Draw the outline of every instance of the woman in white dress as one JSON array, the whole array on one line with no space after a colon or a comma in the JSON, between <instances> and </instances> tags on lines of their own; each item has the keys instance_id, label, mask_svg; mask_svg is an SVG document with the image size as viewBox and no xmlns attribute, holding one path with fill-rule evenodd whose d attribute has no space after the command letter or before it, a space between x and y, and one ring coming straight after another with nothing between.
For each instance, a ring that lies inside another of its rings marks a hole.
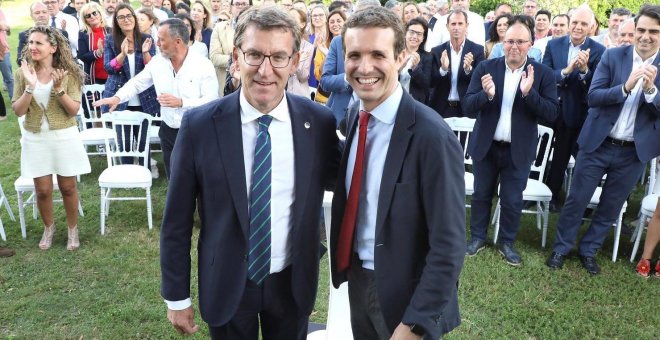
<instances>
[{"instance_id":1,"label":"woman in white dress","mask_svg":"<svg viewBox=\"0 0 660 340\"><path fill-rule=\"evenodd\" d=\"M80 106L81 90L84 74L73 58L68 42L57 29L46 26L35 26L29 32L27 45L23 52L21 68L15 72L16 85L11 106L18 117L25 116L21 155L21 175L34 179L38 206L44 225L44 232L38 247L45 250L50 248L55 230L53 211L53 175L57 175L58 184L63 198L68 228L67 250L76 250L80 246L78 234L78 196L75 176L91 172L90 164L79 136L75 118Z\"/></svg>"}]
</instances>

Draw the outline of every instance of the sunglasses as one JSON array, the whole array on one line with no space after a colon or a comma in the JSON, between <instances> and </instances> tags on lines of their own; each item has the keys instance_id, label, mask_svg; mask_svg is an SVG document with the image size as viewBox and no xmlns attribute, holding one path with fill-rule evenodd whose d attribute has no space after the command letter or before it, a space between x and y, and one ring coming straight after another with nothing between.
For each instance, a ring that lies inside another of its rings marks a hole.
<instances>
[{"instance_id":1,"label":"sunglasses","mask_svg":"<svg viewBox=\"0 0 660 340\"><path fill-rule=\"evenodd\" d=\"M98 11L94 11L88 14L85 14L84 17L85 19L89 19L93 16L97 16L99 15Z\"/></svg>"}]
</instances>

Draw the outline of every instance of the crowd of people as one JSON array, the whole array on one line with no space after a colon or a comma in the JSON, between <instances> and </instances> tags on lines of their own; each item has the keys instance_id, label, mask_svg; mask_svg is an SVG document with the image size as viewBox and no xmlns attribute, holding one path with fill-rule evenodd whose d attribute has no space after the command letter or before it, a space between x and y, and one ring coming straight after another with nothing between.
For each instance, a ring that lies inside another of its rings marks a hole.
<instances>
[{"instance_id":1,"label":"crowd of people","mask_svg":"<svg viewBox=\"0 0 660 340\"><path fill-rule=\"evenodd\" d=\"M104 84L103 98L93 103L103 111L134 110L162 117L159 133L169 190L161 230L162 297L166 300L169 320L180 333L196 332L190 290L192 215L199 213L202 223L199 246L200 311L214 338L256 339L259 332L281 338L304 339L316 294L319 254L319 216L324 190L334 191L329 243L333 285L348 281L352 330L356 338L437 338L460 325L456 285L464 260L485 249L493 197L500 196L500 234L495 246L509 265L522 266L522 257L514 246L524 205L523 194L537 150L538 124L554 129L553 156L545 181L553 194L549 209L559 214L556 238L546 266L559 270L574 247L587 205L597 186L602 186L599 205L576 249L583 268L592 275L600 272L595 256L648 163L660 155L660 77L660 5L646 5L635 9L613 8L606 29L600 29L593 11L586 4L559 14L541 8L535 0L526 0L518 14L509 3L500 3L484 17L470 10L470 0L407 2L368 0L330 2L295 0L263 1L257 6L250 0L140 0L140 9L122 1L43 0L29 6L34 26L19 34L18 71L3 75L7 88L13 88L12 108L23 121L21 175L33 178L44 229L39 248L50 249L55 229L52 208L53 174L63 195L68 229L67 250L78 249L76 176L91 171L75 122L82 101L81 84ZM476 120L468 146L474 178L470 220L466 222L463 147L443 118L468 117ZM660 200L636 270L640 277L660 276L660 260L651 259L660 238ZM11 56L4 48L8 27L0 10L0 48L6 62ZM576 160L570 192L564 194L564 174L572 156ZM0 256L12 256L12 250L1 248ZM157 176L155 161L145 165ZM347 137L340 142L336 130Z\"/></svg>"}]
</instances>

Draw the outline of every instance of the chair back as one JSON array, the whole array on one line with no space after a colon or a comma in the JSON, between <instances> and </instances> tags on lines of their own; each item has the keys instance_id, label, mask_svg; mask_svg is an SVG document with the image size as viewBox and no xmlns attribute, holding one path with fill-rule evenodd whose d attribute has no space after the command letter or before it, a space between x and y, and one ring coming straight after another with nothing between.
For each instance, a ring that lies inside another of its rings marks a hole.
<instances>
[{"instance_id":1,"label":"chair back","mask_svg":"<svg viewBox=\"0 0 660 340\"><path fill-rule=\"evenodd\" d=\"M93 104L96 100L102 99L104 88L104 84L92 84L88 85L82 85L82 95L85 102L84 104L87 109L86 113L83 109L80 113L81 125L81 130L83 130L94 127L94 123L98 123L102 122L101 115L102 117L102 112L101 107L94 107ZM81 109L83 106L81 104Z\"/></svg>"},{"instance_id":2,"label":"chair back","mask_svg":"<svg viewBox=\"0 0 660 340\"><path fill-rule=\"evenodd\" d=\"M536 157L532 163L530 173L538 173L538 179L542 181L544 177L544 172L545 172L547 163L550 158L552 141L553 139L553 130L550 128L542 125L538 125L538 135Z\"/></svg>"},{"instance_id":3,"label":"chair back","mask_svg":"<svg viewBox=\"0 0 660 340\"><path fill-rule=\"evenodd\" d=\"M475 123L475 119L464 117L450 117L444 119L445 121L454 132L457 137L463 148L464 160L464 164L468 165L472 165L472 159L468 152L468 145L470 140L470 136L474 128Z\"/></svg>"},{"instance_id":4,"label":"chair back","mask_svg":"<svg viewBox=\"0 0 660 340\"><path fill-rule=\"evenodd\" d=\"M131 157L138 158L139 163L146 166L149 155L149 135L151 127L152 116L143 112L131 111L116 111L102 115L102 123L106 126L111 126L115 136L105 136L105 142L108 167L118 165L121 157Z\"/></svg>"}]
</instances>

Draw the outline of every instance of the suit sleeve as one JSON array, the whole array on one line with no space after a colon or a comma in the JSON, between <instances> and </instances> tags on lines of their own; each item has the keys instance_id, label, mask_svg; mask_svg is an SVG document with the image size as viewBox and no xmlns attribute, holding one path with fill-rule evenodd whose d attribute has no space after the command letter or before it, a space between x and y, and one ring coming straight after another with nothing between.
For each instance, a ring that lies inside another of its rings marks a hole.
<instances>
[{"instance_id":1,"label":"suit sleeve","mask_svg":"<svg viewBox=\"0 0 660 340\"><path fill-rule=\"evenodd\" d=\"M429 138L429 142L424 144L421 159L422 174L420 180L421 200L428 230L429 251L426 256L424 269L410 302L403 315L402 323L413 323L421 326L430 334L440 334L440 323L441 314L455 295L460 272L464 261L466 244L465 225L465 196L464 169L462 148L455 136L448 130Z\"/></svg>"},{"instance_id":2,"label":"suit sleeve","mask_svg":"<svg viewBox=\"0 0 660 340\"><path fill-rule=\"evenodd\" d=\"M121 69L116 70L112 65L113 63L112 61L116 58L117 54L115 50L114 39L111 35L107 35L104 41L104 68L109 75L116 75L120 73Z\"/></svg>"},{"instance_id":3,"label":"suit sleeve","mask_svg":"<svg viewBox=\"0 0 660 340\"><path fill-rule=\"evenodd\" d=\"M539 82L538 91L534 85L524 100L528 111L547 122L554 122L559 113L559 105L555 81L552 76L551 70L544 66L537 63L535 70L535 77L540 77Z\"/></svg>"},{"instance_id":4,"label":"suit sleeve","mask_svg":"<svg viewBox=\"0 0 660 340\"><path fill-rule=\"evenodd\" d=\"M627 79L619 80L615 82L612 77L612 70L616 61L612 59L611 52L613 50L607 50L603 55L594 73L590 88L588 94L588 105L591 107L602 107L621 104L626 101L626 96L623 94L622 87Z\"/></svg>"},{"instance_id":5,"label":"suit sleeve","mask_svg":"<svg viewBox=\"0 0 660 340\"><path fill-rule=\"evenodd\" d=\"M189 118L193 115L186 114L183 118L171 158L171 174L161 229L160 244L161 274L162 278L161 287L161 294L164 299L170 301L177 301L186 299L190 297L191 245L191 239L193 228L193 217L198 190L195 168L195 155L193 149L195 132L191 127Z\"/></svg>"},{"instance_id":6,"label":"suit sleeve","mask_svg":"<svg viewBox=\"0 0 660 340\"><path fill-rule=\"evenodd\" d=\"M491 101L488 100L488 96L482 87L481 81L481 77L487 73L485 69L485 63L482 62L473 70L471 79L466 93L461 103L462 105L465 116L472 118L476 118L477 114L485 107L488 105L494 105L495 100Z\"/></svg>"},{"instance_id":7,"label":"suit sleeve","mask_svg":"<svg viewBox=\"0 0 660 340\"><path fill-rule=\"evenodd\" d=\"M430 88L431 80L431 55L427 53L422 53L420 56L420 61L417 66L414 70L408 70L411 77L411 84L413 84L417 87L424 89Z\"/></svg>"},{"instance_id":8,"label":"suit sleeve","mask_svg":"<svg viewBox=\"0 0 660 340\"><path fill-rule=\"evenodd\" d=\"M338 64L339 58L343 58L345 56L339 54L339 49L341 49L342 39L341 35L332 39L331 45L327 54L323 68L323 73L320 80L321 86L325 91L332 92L343 92L349 90L349 84L344 80L345 75L344 70L338 70Z\"/></svg>"}]
</instances>

